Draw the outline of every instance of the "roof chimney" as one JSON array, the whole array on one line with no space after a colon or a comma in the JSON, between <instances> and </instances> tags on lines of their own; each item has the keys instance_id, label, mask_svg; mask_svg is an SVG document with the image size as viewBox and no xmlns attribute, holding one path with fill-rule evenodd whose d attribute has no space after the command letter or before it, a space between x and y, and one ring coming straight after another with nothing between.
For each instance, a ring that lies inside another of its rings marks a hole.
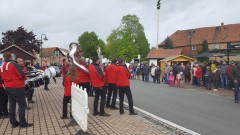
<instances>
[{"instance_id":1,"label":"roof chimney","mask_svg":"<svg viewBox=\"0 0 240 135\"><path fill-rule=\"evenodd\" d=\"M224 30L224 23L222 21L221 26L221 32L225 31Z\"/></svg>"}]
</instances>

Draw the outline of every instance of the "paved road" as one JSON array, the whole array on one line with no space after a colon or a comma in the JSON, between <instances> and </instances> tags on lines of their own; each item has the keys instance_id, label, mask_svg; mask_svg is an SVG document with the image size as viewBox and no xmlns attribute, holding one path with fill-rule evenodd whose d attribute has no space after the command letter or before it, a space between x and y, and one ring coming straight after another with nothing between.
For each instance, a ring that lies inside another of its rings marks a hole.
<instances>
[{"instance_id":1,"label":"paved road","mask_svg":"<svg viewBox=\"0 0 240 135\"><path fill-rule=\"evenodd\" d=\"M135 106L140 108L160 117L175 123L189 129L204 135L240 135L240 104L234 104L233 99L224 97L220 97L199 92L188 90L176 88L172 88L164 85L160 85L138 81L133 80L131 83L131 87L133 95L134 105Z\"/></svg>"}]
</instances>

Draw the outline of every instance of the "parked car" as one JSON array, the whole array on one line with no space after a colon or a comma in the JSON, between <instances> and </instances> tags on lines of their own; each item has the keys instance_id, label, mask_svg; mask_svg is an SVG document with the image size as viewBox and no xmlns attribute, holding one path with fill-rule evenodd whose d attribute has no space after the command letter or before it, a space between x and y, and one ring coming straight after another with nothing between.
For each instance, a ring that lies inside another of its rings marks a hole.
<instances>
[{"instance_id":1,"label":"parked car","mask_svg":"<svg viewBox=\"0 0 240 135\"><path fill-rule=\"evenodd\" d=\"M60 77L61 76L61 72L58 66L50 66L53 67L56 71L56 77Z\"/></svg>"}]
</instances>

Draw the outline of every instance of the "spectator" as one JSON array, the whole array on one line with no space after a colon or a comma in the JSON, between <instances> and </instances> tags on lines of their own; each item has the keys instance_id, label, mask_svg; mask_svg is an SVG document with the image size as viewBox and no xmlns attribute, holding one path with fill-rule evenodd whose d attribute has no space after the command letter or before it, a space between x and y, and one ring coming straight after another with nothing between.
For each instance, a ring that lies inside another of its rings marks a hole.
<instances>
[{"instance_id":1,"label":"spectator","mask_svg":"<svg viewBox=\"0 0 240 135\"><path fill-rule=\"evenodd\" d=\"M137 66L136 71L136 76L137 80L140 80L141 70L140 66L141 65Z\"/></svg>"},{"instance_id":2,"label":"spectator","mask_svg":"<svg viewBox=\"0 0 240 135\"><path fill-rule=\"evenodd\" d=\"M168 77L170 87L174 87L174 84L175 76L174 76L172 71L170 71L169 79Z\"/></svg>"},{"instance_id":3,"label":"spectator","mask_svg":"<svg viewBox=\"0 0 240 135\"><path fill-rule=\"evenodd\" d=\"M133 79L136 79L136 72L137 66L138 65L134 64L132 69L133 75Z\"/></svg>"},{"instance_id":4,"label":"spectator","mask_svg":"<svg viewBox=\"0 0 240 135\"><path fill-rule=\"evenodd\" d=\"M211 71L214 72L216 67L216 63L217 62L213 61L211 63Z\"/></svg>"},{"instance_id":5,"label":"spectator","mask_svg":"<svg viewBox=\"0 0 240 135\"><path fill-rule=\"evenodd\" d=\"M231 62L231 65L229 65L226 72L228 76L229 79L228 84L228 88L231 89L233 88L234 84L232 77L231 72L235 65L235 63L233 62Z\"/></svg>"},{"instance_id":6,"label":"spectator","mask_svg":"<svg viewBox=\"0 0 240 135\"><path fill-rule=\"evenodd\" d=\"M164 76L165 84L169 84L169 79L168 81L169 77L169 73L171 69L169 68L171 68L169 64L168 66L168 63L166 63L164 71Z\"/></svg>"},{"instance_id":7,"label":"spectator","mask_svg":"<svg viewBox=\"0 0 240 135\"><path fill-rule=\"evenodd\" d=\"M177 87L180 88L181 75L181 72L177 74L177 80L176 78L177 83Z\"/></svg>"},{"instance_id":8,"label":"spectator","mask_svg":"<svg viewBox=\"0 0 240 135\"><path fill-rule=\"evenodd\" d=\"M207 66L206 70L207 68L207 70L205 74L204 74L206 86L206 90L211 90L211 85L212 73L209 66Z\"/></svg>"},{"instance_id":9,"label":"spectator","mask_svg":"<svg viewBox=\"0 0 240 135\"><path fill-rule=\"evenodd\" d=\"M200 64L196 64L196 68L197 66L196 70L196 74L197 86L200 87L201 87L202 71L202 68L198 65Z\"/></svg>"},{"instance_id":10,"label":"spectator","mask_svg":"<svg viewBox=\"0 0 240 135\"><path fill-rule=\"evenodd\" d=\"M155 73L156 67L153 63L151 70L151 76L153 79L153 83L156 83L156 74Z\"/></svg>"},{"instance_id":11,"label":"spectator","mask_svg":"<svg viewBox=\"0 0 240 135\"><path fill-rule=\"evenodd\" d=\"M193 77L192 83L193 85L197 85L197 81L196 74L197 69L196 65L198 64L195 64L192 69L192 73Z\"/></svg>"},{"instance_id":12,"label":"spectator","mask_svg":"<svg viewBox=\"0 0 240 135\"><path fill-rule=\"evenodd\" d=\"M191 69L189 65L190 64L187 64L184 70L184 73L183 71L185 78L184 76L185 80L185 83L190 83L191 77L191 72L190 74Z\"/></svg>"},{"instance_id":13,"label":"spectator","mask_svg":"<svg viewBox=\"0 0 240 135\"><path fill-rule=\"evenodd\" d=\"M214 71L213 74L213 80L215 88L214 91L218 91L219 80L220 74L220 69L219 71L220 66L217 66Z\"/></svg>"},{"instance_id":14,"label":"spectator","mask_svg":"<svg viewBox=\"0 0 240 135\"><path fill-rule=\"evenodd\" d=\"M156 67L155 72L157 84L160 84L160 80L161 70L159 66L157 66L157 69Z\"/></svg>"},{"instance_id":15,"label":"spectator","mask_svg":"<svg viewBox=\"0 0 240 135\"><path fill-rule=\"evenodd\" d=\"M238 62L234 67L231 72L231 76L234 83L234 89L235 103L238 103L239 101L239 94L240 80L240 62Z\"/></svg>"},{"instance_id":16,"label":"spectator","mask_svg":"<svg viewBox=\"0 0 240 135\"><path fill-rule=\"evenodd\" d=\"M147 65L143 67L143 71L145 78L145 82L149 82L149 75L151 71L151 70L148 64L145 64Z\"/></svg>"},{"instance_id":17,"label":"spectator","mask_svg":"<svg viewBox=\"0 0 240 135\"><path fill-rule=\"evenodd\" d=\"M42 68L38 62L37 62L35 66L34 67L39 70L43 69Z\"/></svg>"},{"instance_id":18,"label":"spectator","mask_svg":"<svg viewBox=\"0 0 240 135\"><path fill-rule=\"evenodd\" d=\"M205 76L207 70L206 66L207 67L205 63L204 63L202 67L202 72L203 76L202 80L203 82L203 86L205 86L206 85Z\"/></svg>"},{"instance_id":19,"label":"spectator","mask_svg":"<svg viewBox=\"0 0 240 135\"><path fill-rule=\"evenodd\" d=\"M227 70L228 66L225 61L224 61L221 67L220 72L220 76L222 88L228 88L228 77Z\"/></svg>"},{"instance_id":20,"label":"spectator","mask_svg":"<svg viewBox=\"0 0 240 135\"><path fill-rule=\"evenodd\" d=\"M140 65L142 76L142 81L144 81L145 77L144 73L143 69L144 70L145 65L143 63Z\"/></svg>"}]
</instances>

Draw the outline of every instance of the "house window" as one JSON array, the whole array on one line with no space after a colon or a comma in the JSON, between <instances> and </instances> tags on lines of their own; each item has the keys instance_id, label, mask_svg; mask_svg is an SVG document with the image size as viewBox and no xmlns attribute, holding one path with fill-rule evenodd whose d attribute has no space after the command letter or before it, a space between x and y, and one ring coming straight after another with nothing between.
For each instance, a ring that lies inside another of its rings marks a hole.
<instances>
[{"instance_id":1,"label":"house window","mask_svg":"<svg viewBox=\"0 0 240 135\"><path fill-rule=\"evenodd\" d=\"M196 46L194 44L192 47L192 50L196 50Z\"/></svg>"},{"instance_id":2,"label":"house window","mask_svg":"<svg viewBox=\"0 0 240 135\"><path fill-rule=\"evenodd\" d=\"M56 51L54 52L55 56L59 56L59 51Z\"/></svg>"},{"instance_id":3,"label":"house window","mask_svg":"<svg viewBox=\"0 0 240 135\"><path fill-rule=\"evenodd\" d=\"M220 45L218 44L216 44L215 47L215 49L220 49Z\"/></svg>"}]
</instances>

